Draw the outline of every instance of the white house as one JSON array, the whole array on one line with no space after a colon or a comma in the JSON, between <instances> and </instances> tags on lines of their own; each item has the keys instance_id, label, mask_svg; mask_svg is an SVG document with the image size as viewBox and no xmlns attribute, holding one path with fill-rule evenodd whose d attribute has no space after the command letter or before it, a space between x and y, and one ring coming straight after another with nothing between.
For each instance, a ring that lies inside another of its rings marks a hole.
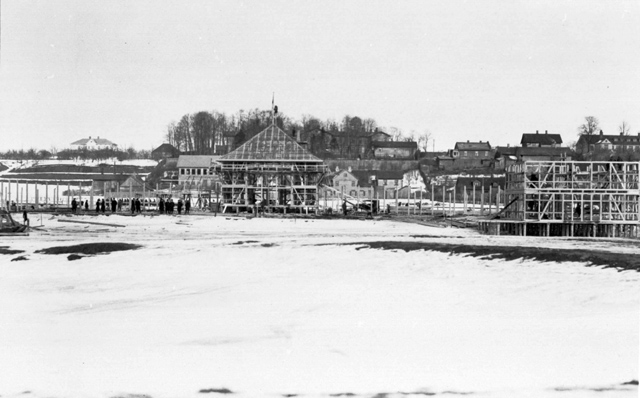
<instances>
[{"instance_id":1,"label":"white house","mask_svg":"<svg viewBox=\"0 0 640 398\"><path fill-rule=\"evenodd\" d=\"M92 138L90 135L89 138L84 138L71 143L70 148L74 150L87 149L93 150L104 149L117 149L118 145L106 139L98 137Z\"/></svg>"}]
</instances>

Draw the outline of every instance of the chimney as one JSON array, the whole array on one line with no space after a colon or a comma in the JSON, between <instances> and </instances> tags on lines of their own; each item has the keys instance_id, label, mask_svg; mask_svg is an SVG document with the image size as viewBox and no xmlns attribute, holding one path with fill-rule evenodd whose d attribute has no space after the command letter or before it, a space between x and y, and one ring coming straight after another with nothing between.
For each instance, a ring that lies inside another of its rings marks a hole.
<instances>
[{"instance_id":1,"label":"chimney","mask_svg":"<svg viewBox=\"0 0 640 398\"><path fill-rule=\"evenodd\" d=\"M467 140L467 143L469 143L469 140Z\"/></svg>"},{"instance_id":2,"label":"chimney","mask_svg":"<svg viewBox=\"0 0 640 398\"><path fill-rule=\"evenodd\" d=\"M548 130L545 130L545 134L548 134Z\"/></svg>"},{"instance_id":3,"label":"chimney","mask_svg":"<svg viewBox=\"0 0 640 398\"><path fill-rule=\"evenodd\" d=\"M538 132L540 131L536 130L536 134L540 133Z\"/></svg>"},{"instance_id":4,"label":"chimney","mask_svg":"<svg viewBox=\"0 0 640 398\"><path fill-rule=\"evenodd\" d=\"M296 140L299 144L301 140L301 136L300 131L297 131L296 134Z\"/></svg>"},{"instance_id":5,"label":"chimney","mask_svg":"<svg viewBox=\"0 0 640 398\"><path fill-rule=\"evenodd\" d=\"M602 135L603 135L603 130L600 130L599 134Z\"/></svg>"}]
</instances>

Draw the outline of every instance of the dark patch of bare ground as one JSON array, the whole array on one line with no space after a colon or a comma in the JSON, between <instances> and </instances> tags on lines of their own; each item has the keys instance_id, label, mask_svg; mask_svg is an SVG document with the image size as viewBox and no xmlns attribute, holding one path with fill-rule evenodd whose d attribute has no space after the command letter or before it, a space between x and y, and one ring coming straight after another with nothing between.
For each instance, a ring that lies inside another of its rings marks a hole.
<instances>
[{"instance_id":1,"label":"dark patch of bare ground","mask_svg":"<svg viewBox=\"0 0 640 398\"><path fill-rule=\"evenodd\" d=\"M112 398L152 398L151 396L144 394L125 394L123 395L119 395L111 397Z\"/></svg>"},{"instance_id":2,"label":"dark patch of bare ground","mask_svg":"<svg viewBox=\"0 0 640 398\"><path fill-rule=\"evenodd\" d=\"M228 394L232 394L234 393L230 390L226 388L211 388L207 389L203 389L199 390L199 393L209 393Z\"/></svg>"},{"instance_id":3,"label":"dark patch of bare ground","mask_svg":"<svg viewBox=\"0 0 640 398\"><path fill-rule=\"evenodd\" d=\"M117 242L101 242L97 243L90 243L67 246L58 246L37 250L36 253L51 254L83 254L87 255L104 254L117 251L135 250L140 248L143 246L134 244Z\"/></svg>"},{"instance_id":4,"label":"dark patch of bare ground","mask_svg":"<svg viewBox=\"0 0 640 398\"><path fill-rule=\"evenodd\" d=\"M27 257L23 256L19 256L17 257L16 257L11 260L12 262L15 261L23 261L30 260Z\"/></svg>"},{"instance_id":5,"label":"dark patch of bare ground","mask_svg":"<svg viewBox=\"0 0 640 398\"><path fill-rule=\"evenodd\" d=\"M11 250L9 246L0 246L0 254L10 255L15 254L24 253L24 250L20 250L12 249Z\"/></svg>"},{"instance_id":6,"label":"dark patch of bare ground","mask_svg":"<svg viewBox=\"0 0 640 398\"><path fill-rule=\"evenodd\" d=\"M512 260L521 259L527 259L550 262L565 262L569 261L585 263L589 266L600 266L604 268L614 268L620 271L629 270L640 272L640 260L637 254L617 253L601 251L570 249L561 249L538 247L489 246L454 244L431 242L387 241L379 241L377 242L361 242L341 243L337 245L357 245L356 250L368 249L401 250L406 252L418 250L435 251L453 254L461 254L479 258Z\"/></svg>"},{"instance_id":7,"label":"dark patch of bare ground","mask_svg":"<svg viewBox=\"0 0 640 398\"><path fill-rule=\"evenodd\" d=\"M246 241L240 241L232 243L232 245L239 245L246 244L259 243L258 241L252 240L248 240Z\"/></svg>"},{"instance_id":8,"label":"dark patch of bare ground","mask_svg":"<svg viewBox=\"0 0 640 398\"><path fill-rule=\"evenodd\" d=\"M639 384L638 380L630 380L632 381L624 382L623 381L622 385L634 385L638 386Z\"/></svg>"}]
</instances>

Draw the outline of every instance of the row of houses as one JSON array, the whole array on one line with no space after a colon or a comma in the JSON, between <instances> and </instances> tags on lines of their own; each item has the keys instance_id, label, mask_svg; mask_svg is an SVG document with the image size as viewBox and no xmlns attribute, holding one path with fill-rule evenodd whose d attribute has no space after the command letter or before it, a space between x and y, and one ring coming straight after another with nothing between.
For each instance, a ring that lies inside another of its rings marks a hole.
<instances>
[{"instance_id":1,"label":"row of houses","mask_svg":"<svg viewBox=\"0 0 640 398\"><path fill-rule=\"evenodd\" d=\"M522 135L520 146L502 146L492 147L488 141L470 142L458 142L444 155L436 156L436 164L438 169L456 171L478 168L489 168L503 170L509 165L518 161L535 160L571 160L571 148L562 146L563 141L560 134L549 134L547 130L543 134L536 131L536 133L526 133Z\"/></svg>"}]
</instances>

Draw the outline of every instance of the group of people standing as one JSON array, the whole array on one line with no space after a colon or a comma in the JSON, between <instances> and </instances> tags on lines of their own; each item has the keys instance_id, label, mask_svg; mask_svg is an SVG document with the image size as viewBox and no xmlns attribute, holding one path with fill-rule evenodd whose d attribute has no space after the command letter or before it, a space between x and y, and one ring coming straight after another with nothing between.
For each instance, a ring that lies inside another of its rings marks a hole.
<instances>
[{"instance_id":1,"label":"group of people standing","mask_svg":"<svg viewBox=\"0 0 640 398\"><path fill-rule=\"evenodd\" d=\"M98 214L102 213L103 215L108 209L112 213L121 212L123 207L127 205L128 202L131 214L141 213L142 209L142 203L140 199L136 198L126 202L121 199L110 198L112 199L97 199L95 206L95 212ZM182 214L184 209L184 214L190 214L191 202L188 197L184 202L182 199L178 199L176 203L171 197L165 201L164 198L160 198L158 204L158 210L160 214L173 214L175 210L178 214ZM81 201L78 201L74 197L71 203L71 209L74 214L83 209L87 212L89 211L89 200Z\"/></svg>"},{"instance_id":2,"label":"group of people standing","mask_svg":"<svg viewBox=\"0 0 640 398\"><path fill-rule=\"evenodd\" d=\"M160 214L173 214L175 207L178 214L182 214L183 207L184 209L184 214L190 214L191 203L189 197L183 202L181 198L175 203L171 197L166 202L162 197L158 204L158 209Z\"/></svg>"}]
</instances>

